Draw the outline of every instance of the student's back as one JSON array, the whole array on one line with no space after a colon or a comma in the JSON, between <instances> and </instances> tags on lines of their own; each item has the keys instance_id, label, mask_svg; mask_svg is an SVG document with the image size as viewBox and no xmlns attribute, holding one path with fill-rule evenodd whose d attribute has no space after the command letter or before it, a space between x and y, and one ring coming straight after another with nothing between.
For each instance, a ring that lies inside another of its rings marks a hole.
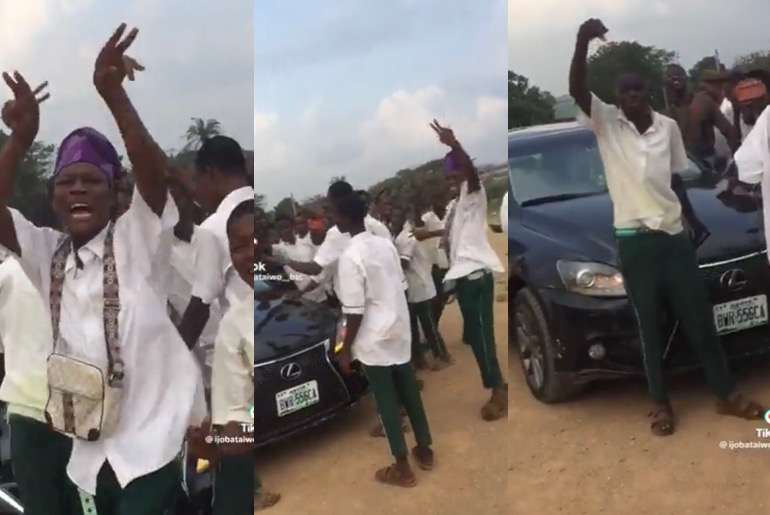
<instances>
[{"instance_id":1,"label":"student's back","mask_svg":"<svg viewBox=\"0 0 770 515\"><path fill-rule=\"evenodd\" d=\"M356 295L342 297L363 299L363 306L343 306L347 308L358 309L363 316L360 329L354 345L354 352L364 363L384 366L409 362L411 336L407 303L405 293L406 283L397 251L391 241L364 231L354 236L340 258L340 283L343 289L364 287L364 291ZM383 357L382 348L389 348Z\"/></svg>"}]
</instances>

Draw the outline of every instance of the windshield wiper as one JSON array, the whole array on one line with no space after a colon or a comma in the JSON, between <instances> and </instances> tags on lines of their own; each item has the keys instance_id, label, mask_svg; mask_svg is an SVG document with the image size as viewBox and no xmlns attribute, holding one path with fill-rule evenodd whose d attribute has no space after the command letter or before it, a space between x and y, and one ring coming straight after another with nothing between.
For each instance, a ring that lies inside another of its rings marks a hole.
<instances>
[{"instance_id":1,"label":"windshield wiper","mask_svg":"<svg viewBox=\"0 0 770 515\"><path fill-rule=\"evenodd\" d=\"M605 194L607 190L600 190L600 191L580 193L565 193L536 198L524 201L521 204L522 207L539 205L556 202L601 195Z\"/></svg>"}]
</instances>

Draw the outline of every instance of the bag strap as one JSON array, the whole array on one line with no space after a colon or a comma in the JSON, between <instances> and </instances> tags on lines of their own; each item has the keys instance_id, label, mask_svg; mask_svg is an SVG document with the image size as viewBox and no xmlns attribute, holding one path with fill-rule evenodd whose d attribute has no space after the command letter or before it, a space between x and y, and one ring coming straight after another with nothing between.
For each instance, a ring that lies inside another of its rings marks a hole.
<instances>
[{"instance_id":1,"label":"bag strap","mask_svg":"<svg viewBox=\"0 0 770 515\"><path fill-rule=\"evenodd\" d=\"M103 321L108 363L108 373L107 382L110 387L121 388L124 377L124 363L120 355L118 319L120 311L119 286L114 249L114 223L109 224L104 243L103 268ZM60 328L61 302L64 283L67 258L72 251L71 238L65 234L59 241L52 260L51 271L51 283L49 300L50 306L54 346L60 340Z\"/></svg>"}]
</instances>

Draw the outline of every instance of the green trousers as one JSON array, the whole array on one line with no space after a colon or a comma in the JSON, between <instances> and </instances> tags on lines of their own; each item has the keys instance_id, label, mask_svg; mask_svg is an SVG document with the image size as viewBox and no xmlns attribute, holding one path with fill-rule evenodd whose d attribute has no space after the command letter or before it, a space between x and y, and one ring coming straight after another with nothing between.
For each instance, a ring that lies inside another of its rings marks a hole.
<instances>
[{"instance_id":1,"label":"green trousers","mask_svg":"<svg viewBox=\"0 0 770 515\"><path fill-rule=\"evenodd\" d=\"M173 503L175 494L181 483L181 472L179 463L173 461L160 469L134 480L122 489L110 464L105 462L97 477L97 488L95 500L98 515L165 515Z\"/></svg>"},{"instance_id":2,"label":"green trousers","mask_svg":"<svg viewBox=\"0 0 770 515\"><path fill-rule=\"evenodd\" d=\"M25 514L32 515L79 515L78 505L79 499L76 487L67 476L66 468L69 461L72 448L72 440L48 427L45 423L19 415L11 414L9 420L11 435L10 446L13 472Z\"/></svg>"},{"instance_id":3,"label":"green trousers","mask_svg":"<svg viewBox=\"0 0 770 515\"><path fill-rule=\"evenodd\" d=\"M703 365L707 379L714 393L721 397L727 396L735 391L735 381L727 366L725 356L713 320L713 309L708 300L708 292L699 272L695 249L686 233L674 235L656 232L617 237L618 252L626 291L637 320L642 346L642 352L649 390L653 402L662 403L668 400L663 377L663 358L664 346L660 316L663 307L668 305L677 317L687 339Z\"/></svg>"},{"instance_id":4,"label":"green trousers","mask_svg":"<svg viewBox=\"0 0 770 515\"><path fill-rule=\"evenodd\" d=\"M444 277L448 270L440 268L434 265L432 268L432 277L437 293L435 298L431 301L434 320L437 326L446 305L447 297L443 281Z\"/></svg>"},{"instance_id":5,"label":"green trousers","mask_svg":"<svg viewBox=\"0 0 770 515\"><path fill-rule=\"evenodd\" d=\"M445 358L448 354L445 343L439 331L433 315L433 306L432 302L434 298L426 301L417 303L409 303L409 307L413 357L423 357L423 351L421 347L419 327L421 327L429 348L436 359Z\"/></svg>"},{"instance_id":6,"label":"green trousers","mask_svg":"<svg viewBox=\"0 0 770 515\"><path fill-rule=\"evenodd\" d=\"M416 379L410 363L400 365L388 366L373 366L363 365L364 372L368 380L389 445L392 455L396 458L405 458L409 455L402 427L400 408L403 406L411 423L418 446L425 447L432 445L432 440L420 393L416 383Z\"/></svg>"},{"instance_id":7,"label":"green trousers","mask_svg":"<svg viewBox=\"0 0 770 515\"><path fill-rule=\"evenodd\" d=\"M213 515L253 515L255 487L259 488L259 482L254 473L254 460L252 452L241 455L221 457L217 465L215 484L214 505Z\"/></svg>"},{"instance_id":8,"label":"green trousers","mask_svg":"<svg viewBox=\"0 0 770 515\"><path fill-rule=\"evenodd\" d=\"M458 279L456 289L458 302L463 318L465 340L471 346L479 368L483 385L486 389L494 389L503 387L505 383L498 361L494 333L494 320L493 316L494 296L494 282L493 275L489 272L480 273L476 272Z\"/></svg>"}]
</instances>

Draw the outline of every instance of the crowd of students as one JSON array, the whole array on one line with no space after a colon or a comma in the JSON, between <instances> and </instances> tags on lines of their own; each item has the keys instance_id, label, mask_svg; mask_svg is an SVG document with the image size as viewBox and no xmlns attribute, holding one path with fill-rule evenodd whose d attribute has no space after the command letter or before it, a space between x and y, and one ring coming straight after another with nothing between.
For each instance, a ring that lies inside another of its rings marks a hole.
<instances>
[{"instance_id":1,"label":"crowd of students","mask_svg":"<svg viewBox=\"0 0 770 515\"><path fill-rule=\"evenodd\" d=\"M475 166L450 129L435 122L430 127L450 150L445 159L444 190L426 203L418 202L409 210L382 191L374 198L342 180L328 186L324 211L316 213L301 209L294 213L277 214L274 232L265 213L257 214L255 241L260 272L286 277L282 287L273 288L266 284L254 297L265 301L282 296L301 296L340 308L347 326L339 361L343 373L350 374L360 369L367 376L380 419L371 434L385 437L395 462L376 471L376 481L407 488L418 484L409 457L424 471L434 467L433 439L421 393L423 382L416 378L415 369L443 370L454 363L439 328L439 321L450 296L456 297L463 319L463 341L472 348L484 387L492 394L480 410L480 417L488 421L504 418L507 408L507 387L497 357L493 322L494 283L493 274L505 271L487 238L487 198ZM262 510L278 502L280 495L261 490L254 507ZM404 434L409 419L417 444L409 452Z\"/></svg>"},{"instance_id":2,"label":"crowd of students","mask_svg":"<svg viewBox=\"0 0 770 515\"><path fill-rule=\"evenodd\" d=\"M253 463L248 425L253 423L253 334L252 273L254 258L254 192L242 148L232 139L221 135L204 142L196 155L192 175L175 170L144 125L124 86L142 66L125 54L138 34L121 24L100 51L94 65L93 83L120 131L131 167L130 176L123 171L116 147L101 133L89 127L77 128L60 142L50 189L50 216L32 222L5 202L12 197L16 169L37 136L41 118L40 105L48 97L45 84L33 90L20 73L2 75L14 97L2 109L2 118L11 135L0 151L0 245L3 249L0 267L0 339L3 345L4 371L0 397L8 412L13 470L25 513L33 515L162 515L168 512L181 485L185 445L191 456L208 460L215 470L214 514L251 515L253 508ZM203 370L211 365L211 377L205 382Z\"/></svg>"}]
</instances>

